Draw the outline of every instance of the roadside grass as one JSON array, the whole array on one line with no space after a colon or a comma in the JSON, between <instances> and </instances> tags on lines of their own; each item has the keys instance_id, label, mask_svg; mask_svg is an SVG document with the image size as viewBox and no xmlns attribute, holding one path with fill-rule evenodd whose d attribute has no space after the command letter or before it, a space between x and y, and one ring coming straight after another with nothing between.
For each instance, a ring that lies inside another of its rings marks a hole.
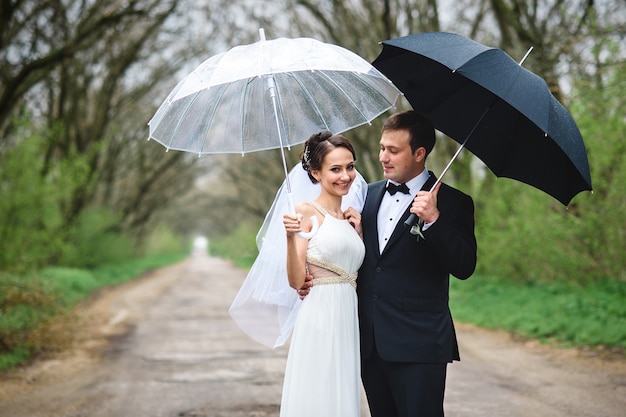
<instances>
[{"instance_id":1,"label":"roadside grass","mask_svg":"<svg viewBox=\"0 0 626 417\"><path fill-rule=\"evenodd\" d=\"M90 270L61 267L52 267L24 276L4 274L0 275L0 370L5 370L26 362L36 355L66 348L72 341L73 334L72 329L76 318L72 316L72 309L79 303L101 288L118 284L134 279L149 271L181 261L188 256L187 252L165 255L161 254L99 267Z\"/></svg>"},{"instance_id":2,"label":"roadside grass","mask_svg":"<svg viewBox=\"0 0 626 417\"><path fill-rule=\"evenodd\" d=\"M477 325L484 328L506 330L524 338L533 338L545 343L551 342L566 347L583 347L617 349L623 356L626 352L626 283L608 280L584 285L567 282L541 283L534 282L520 283L488 277L474 276L466 281L451 279L450 306L456 320Z\"/></svg>"}]
</instances>

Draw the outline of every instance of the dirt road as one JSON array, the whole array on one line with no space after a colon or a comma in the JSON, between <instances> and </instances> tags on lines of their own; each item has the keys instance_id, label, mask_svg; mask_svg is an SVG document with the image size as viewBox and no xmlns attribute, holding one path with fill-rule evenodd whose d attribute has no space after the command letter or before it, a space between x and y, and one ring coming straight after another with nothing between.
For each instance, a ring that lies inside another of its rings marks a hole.
<instances>
[{"instance_id":1,"label":"dirt road","mask_svg":"<svg viewBox=\"0 0 626 417\"><path fill-rule=\"evenodd\" d=\"M0 383L0 417L245 417L278 416L282 379L287 349L271 350L248 339L230 319L227 309L246 273L224 261L197 254L183 263L151 273L139 280L108 291L83 309L84 328L73 350L55 358L40 362L20 371L2 375ZM462 361L450 366L445 406L447 415L453 417L505 416L518 417L626 417L626 361L602 359L576 350L564 350L514 340L504 333L487 331L460 324L458 329ZM365 406L363 416L369 415Z\"/></svg>"}]
</instances>

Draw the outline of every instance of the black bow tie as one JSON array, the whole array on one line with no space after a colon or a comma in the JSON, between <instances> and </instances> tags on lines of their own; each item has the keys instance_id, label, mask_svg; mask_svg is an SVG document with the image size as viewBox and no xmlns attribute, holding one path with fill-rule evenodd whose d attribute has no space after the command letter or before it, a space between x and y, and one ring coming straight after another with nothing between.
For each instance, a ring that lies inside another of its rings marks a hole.
<instances>
[{"instance_id":1,"label":"black bow tie","mask_svg":"<svg viewBox=\"0 0 626 417\"><path fill-rule=\"evenodd\" d=\"M405 183L400 184L396 185L390 182L388 182L387 187L388 188L386 188L390 195L394 195L396 192L400 192L405 194L409 194L409 189L406 185Z\"/></svg>"}]
</instances>

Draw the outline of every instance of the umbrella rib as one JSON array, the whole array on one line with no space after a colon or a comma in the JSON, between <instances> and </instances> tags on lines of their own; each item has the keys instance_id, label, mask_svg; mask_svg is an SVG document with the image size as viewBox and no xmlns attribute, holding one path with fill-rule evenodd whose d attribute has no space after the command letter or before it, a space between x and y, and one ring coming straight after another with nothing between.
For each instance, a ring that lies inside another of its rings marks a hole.
<instances>
[{"instance_id":1,"label":"umbrella rib","mask_svg":"<svg viewBox=\"0 0 626 417\"><path fill-rule=\"evenodd\" d=\"M305 94L307 98L307 100L312 106L315 110L315 112L321 120L324 125L326 131L331 129L327 122L322 111L320 109L316 101L313 96L309 90L302 82L299 78L295 76L290 71L289 76L293 76L293 78L300 87Z\"/></svg>"},{"instance_id":2,"label":"umbrella rib","mask_svg":"<svg viewBox=\"0 0 626 417\"><path fill-rule=\"evenodd\" d=\"M184 115L186 115L191 107L195 102L199 96L199 92L193 94L193 98L186 104L185 109L183 112ZM181 117L178 121L173 131L173 134L171 135L172 139L175 138L181 125L183 121L184 117ZM167 149L171 148L172 140L169 141L170 145L170 146L165 145Z\"/></svg>"},{"instance_id":3,"label":"umbrella rib","mask_svg":"<svg viewBox=\"0 0 626 417\"><path fill-rule=\"evenodd\" d=\"M338 88L339 92L340 90L348 100L359 113L363 118L363 120L367 121L369 124L369 121L367 117L356 104L352 99L348 93L340 86L329 76L323 71L320 71L324 77L326 77L334 86ZM332 133L336 133L338 132L334 132Z\"/></svg>"},{"instance_id":4,"label":"umbrella rib","mask_svg":"<svg viewBox=\"0 0 626 417\"><path fill-rule=\"evenodd\" d=\"M217 98L213 101L214 105L208 117L209 121L208 125L212 125L213 120L217 112L218 105L220 102L226 91L227 87L226 83L225 86L221 91L221 92ZM204 136L205 140L203 141L202 142L201 148L199 151L199 155L201 155L204 148L204 143L205 145L208 141L208 135L210 131L210 129L206 129L205 135Z\"/></svg>"},{"instance_id":5,"label":"umbrella rib","mask_svg":"<svg viewBox=\"0 0 626 417\"><path fill-rule=\"evenodd\" d=\"M244 131L246 123L246 113L245 111L248 94L247 93L251 84L256 77L251 79L249 78L245 85L243 96L240 106L240 110L243 119L240 128L240 146L242 157L245 153L245 144ZM264 33L262 36L264 37Z\"/></svg>"},{"instance_id":6,"label":"umbrella rib","mask_svg":"<svg viewBox=\"0 0 626 417\"><path fill-rule=\"evenodd\" d=\"M468 141L482 121L493 105L496 100L493 100L491 105L485 109L481 116L468 134L467 134L465 139L442 172L437 180L430 190L431 193L436 186L438 182L440 182L443 177L459 154L465 147Z\"/></svg>"}]
</instances>

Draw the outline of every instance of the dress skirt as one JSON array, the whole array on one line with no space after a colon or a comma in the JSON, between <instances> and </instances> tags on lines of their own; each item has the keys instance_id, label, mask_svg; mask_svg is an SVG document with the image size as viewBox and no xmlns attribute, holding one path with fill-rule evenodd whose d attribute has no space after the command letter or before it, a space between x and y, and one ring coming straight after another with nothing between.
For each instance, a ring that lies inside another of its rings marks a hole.
<instances>
[{"instance_id":1,"label":"dress skirt","mask_svg":"<svg viewBox=\"0 0 626 417\"><path fill-rule=\"evenodd\" d=\"M315 284L301 305L291 339L285 374L280 413L280 417L360 417L361 394L358 313L356 290L349 282L340 283Z\"/></svg>"}]
</instances>

